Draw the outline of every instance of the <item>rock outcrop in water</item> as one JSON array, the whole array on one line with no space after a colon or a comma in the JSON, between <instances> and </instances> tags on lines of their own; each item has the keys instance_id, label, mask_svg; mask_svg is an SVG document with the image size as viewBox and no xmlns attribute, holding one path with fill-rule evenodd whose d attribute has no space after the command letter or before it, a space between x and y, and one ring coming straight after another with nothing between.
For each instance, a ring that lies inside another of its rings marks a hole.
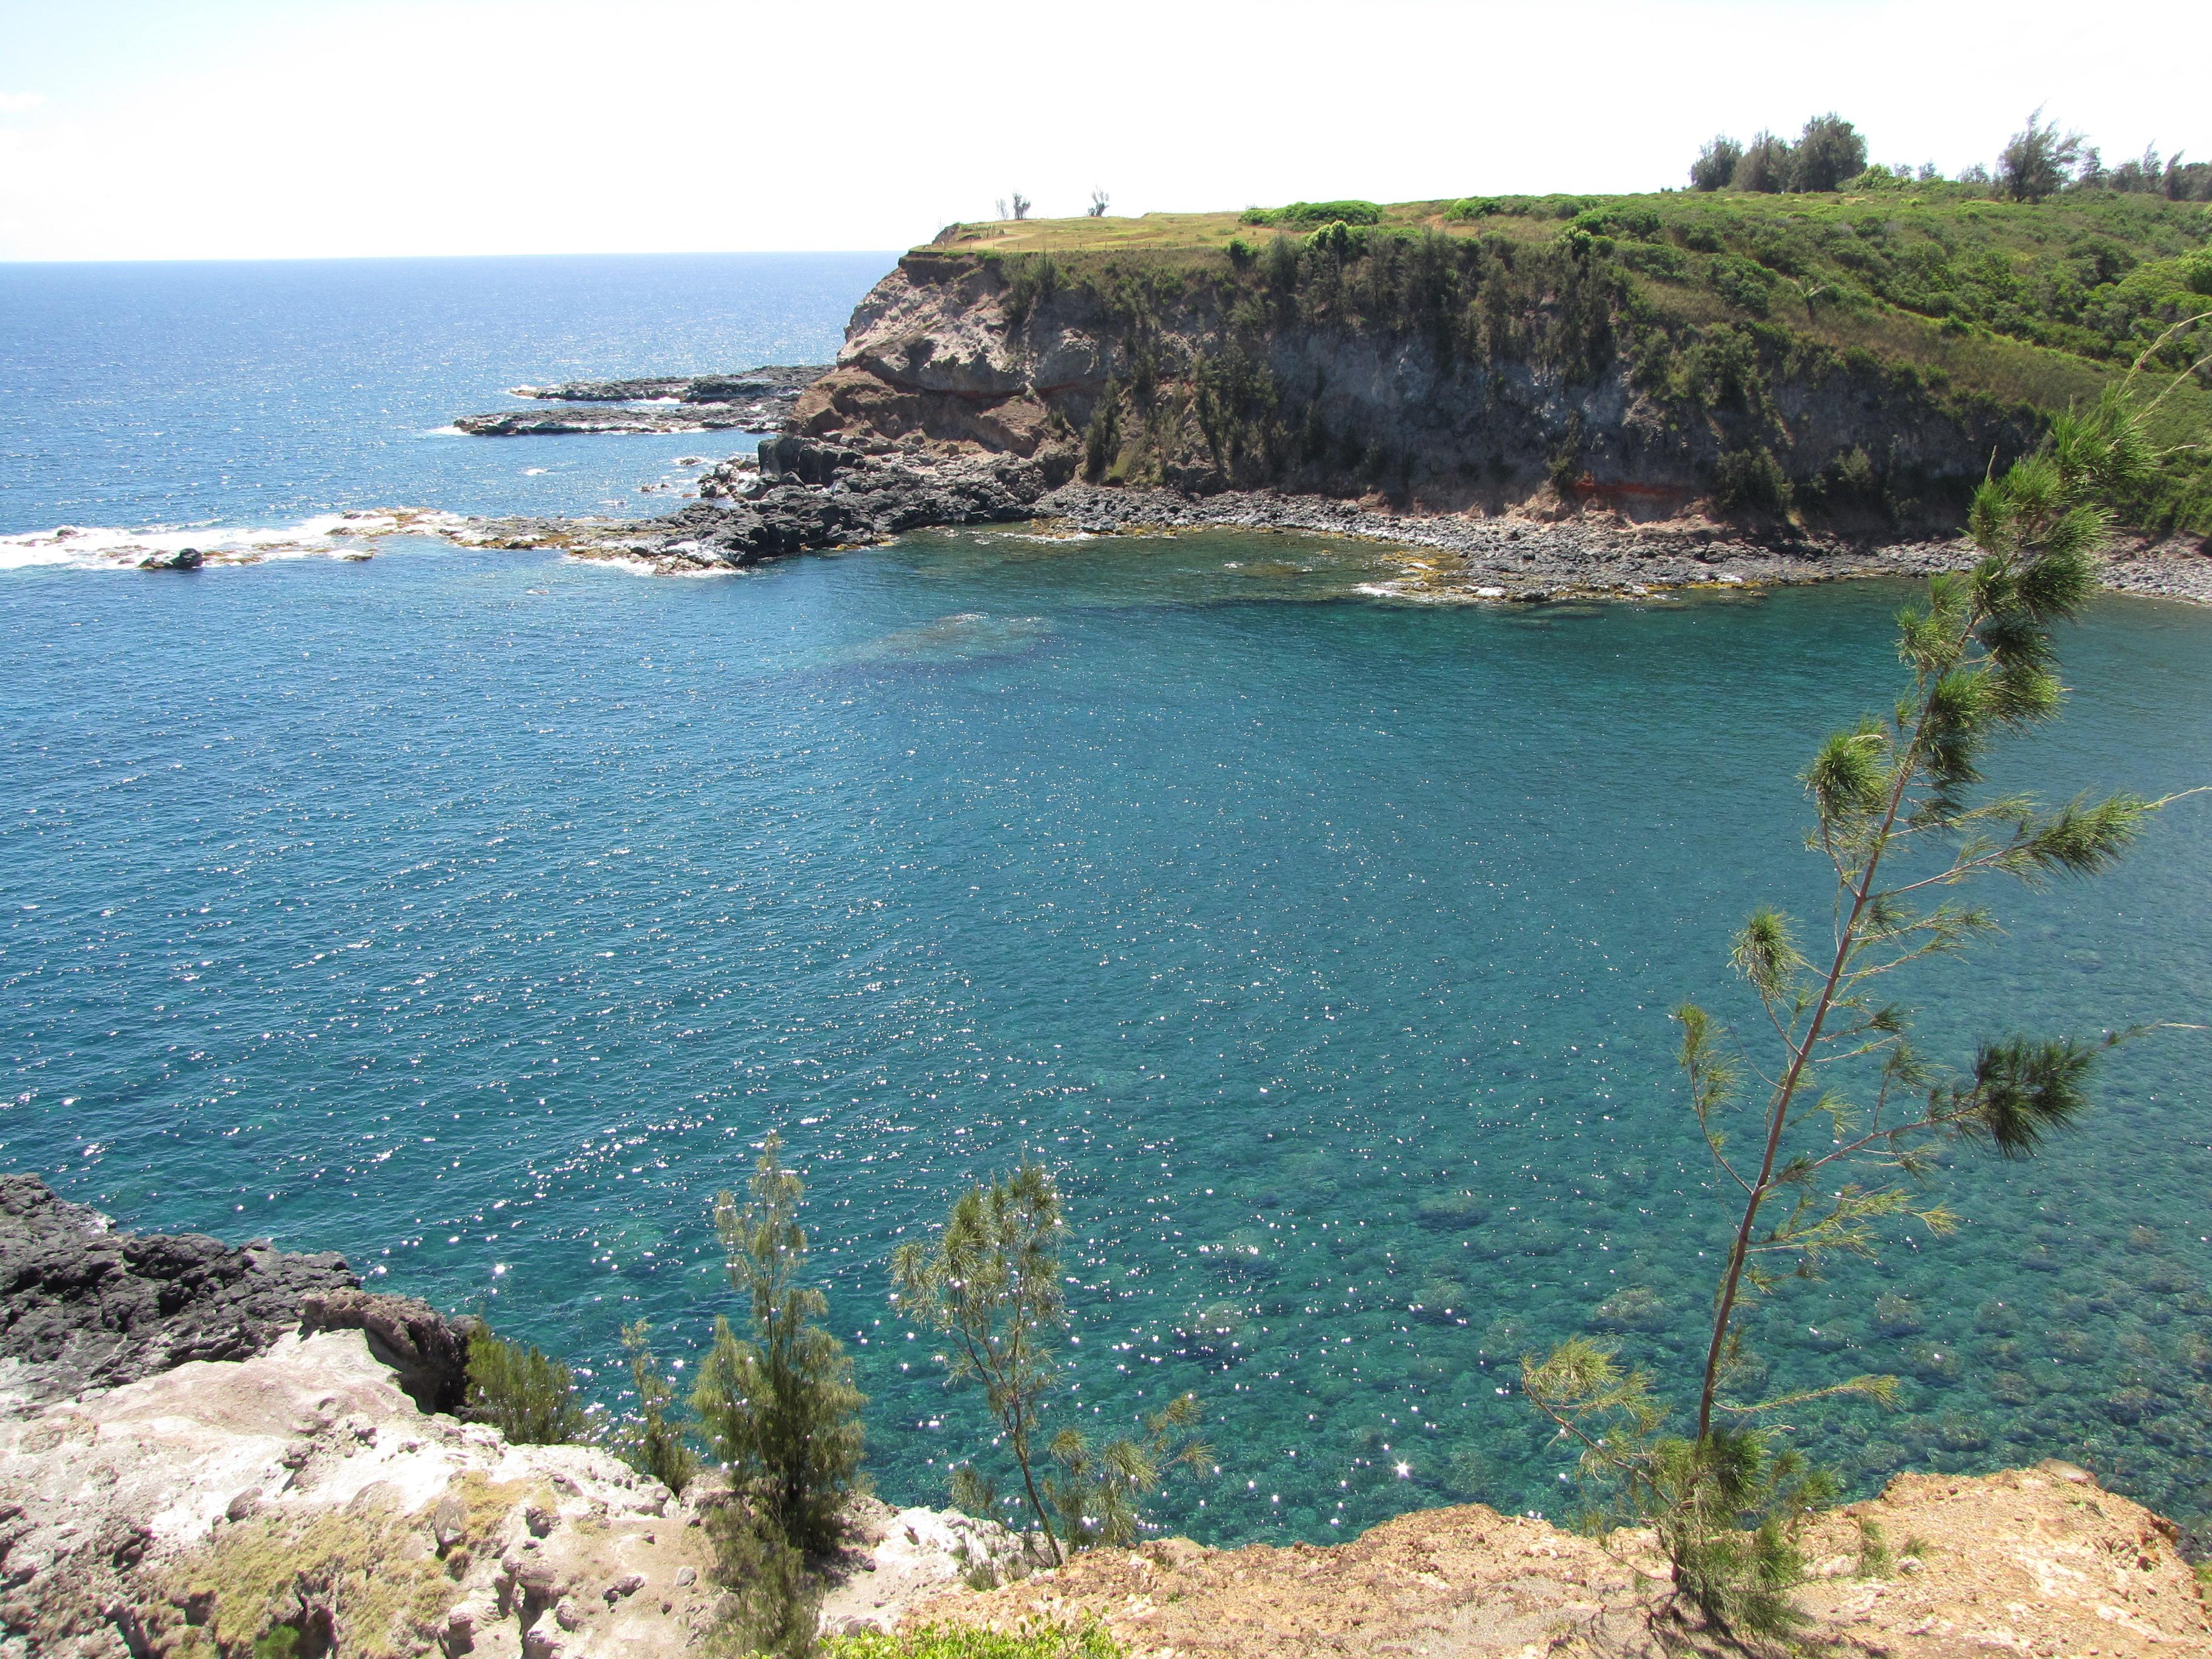
<instances>
[{"instance_id":1,"label":"rock outcrop in water","mask_svg":"<svg viewBox=\"0 0 2212 1659\"><path fill-rule=\"evenodd\" d=\"M825 365L767 366L738 374L574 382L514 388L514 395L568 406L550 409L506 410L456 418L455 427L470 435L507 436L611 432L685 432L711 429L774 432L787 419L801 392L825 371Z\"/></svg>"},{"instance_id":2,"label":"rock outcrop in water","mask_svg":"<svg viewBox=\"0 0 2212 1659\"><path fill-rule=\"evenodd\" d=\"M1018 520L1033 517L1054 481L1045 465L1018 456L938 454L898 451L887 445L840 445L786 436L765 441L757 457L737 457L702 477L702 501L665 516L641 521L507 520L472 524L465 538L476 545L557 546L579 556L632 559L672 574L738 569L775 557L813 550L868 544L918 527Z\"/></svg>"}]
</instances>

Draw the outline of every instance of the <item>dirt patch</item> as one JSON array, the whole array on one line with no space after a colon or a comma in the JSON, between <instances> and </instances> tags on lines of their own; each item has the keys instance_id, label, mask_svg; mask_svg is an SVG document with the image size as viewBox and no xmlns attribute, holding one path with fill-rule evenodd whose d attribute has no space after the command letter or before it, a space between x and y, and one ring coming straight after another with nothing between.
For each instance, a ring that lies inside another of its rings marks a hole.
<instances>
[{"instance_id":1,"label":"dirt patch","mask_svg":"<svg viewBox=\"0 0 2212 1659\"><path fill-rule=\"evenodd\" d=\"M1289 1656L1407 1654L1439 1659L1537 1659L1537 1656L1658 1656L1701 1644L1665 1617L1667 1576L1647 1534L1621 1533L1600 1544L1537 1522L1471 1506L1403 1516L1343 1545L1209 1550L1182 1539L1091 1556L996 1591L950 1591L917 1611L918 1618L1011 1629L1026 1617L1097 1618L1139 1659L1288 1659ZM2168 1522L2063 1465L1975 1479L1900 1475L1880 1498L1826 1516L1807 1537L1816 1579L1799 1597L1815 1623L1804 1644L1810 1652L1925 1658L2212 1654L2212 1626Z\"/></svg>"}]
</instances>

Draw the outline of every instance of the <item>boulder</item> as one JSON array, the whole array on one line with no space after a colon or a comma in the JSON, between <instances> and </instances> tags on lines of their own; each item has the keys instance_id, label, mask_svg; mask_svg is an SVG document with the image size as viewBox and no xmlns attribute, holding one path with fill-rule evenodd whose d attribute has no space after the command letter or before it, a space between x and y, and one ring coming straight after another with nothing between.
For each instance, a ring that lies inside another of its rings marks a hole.
<instances>
[{"instance_id":1,"label":"boulder","mask_svg":"<svg viewBox=\"0 0 2212 1659\"><path fill-rule=\"evenodd\" d=\"M326 1331L362 1330L372 1354L395 1372L398 1384L424 1413L458 1413L465 1399L467 1346L482 1322L466 1315L447 1318L418 1298L370 1292L356 1287L339 1287L308 1292L300 1305L300 1329L303 1337Z\"/></svg>"}]
</instances>

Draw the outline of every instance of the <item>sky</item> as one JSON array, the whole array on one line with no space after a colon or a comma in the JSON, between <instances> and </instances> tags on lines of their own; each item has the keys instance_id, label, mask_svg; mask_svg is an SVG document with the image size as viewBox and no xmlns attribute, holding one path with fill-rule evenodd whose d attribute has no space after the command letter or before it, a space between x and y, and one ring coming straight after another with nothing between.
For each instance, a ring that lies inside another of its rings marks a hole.
<instances>
[{"instance_id":1,"label":"sky","mask_svg":"<svg viewBox=\"0 0 2212 1659\"><path fill-rule=\"evenodd\" d=\"M2120 158L2152 144L2212 158L2212 21L2199 0L2143 0L2108 28L2077 3L1759 0L1758 3L1454 3L1381 0L978 4L787 0L0 0L0 260L120 259L901 248L1020 190L1043 216L1078 213L1101 187L1118 216L1351 196L1388 201L1489 193L1642 191L1680 185L1700 143L1718 132L1796 131L1810 114L1838 110L1868 135L1875 159L1957 169L1989 160L2037 106Z\"/></svg>"}]
</instances>

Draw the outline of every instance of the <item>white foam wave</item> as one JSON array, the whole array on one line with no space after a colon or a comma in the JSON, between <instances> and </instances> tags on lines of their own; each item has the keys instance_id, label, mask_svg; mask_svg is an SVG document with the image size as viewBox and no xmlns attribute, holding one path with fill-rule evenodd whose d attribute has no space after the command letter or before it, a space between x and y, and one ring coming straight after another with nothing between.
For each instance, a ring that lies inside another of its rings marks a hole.
<instances>
[{"instance_id":1,"label":"white foam wave","mask_svg":"<svg viewBox=\"0 0 2212 1659\"><path fill-rule=\"evenodd\" d=\"M64 526L48 531L0 537L0 571L52 567L101 569L134 568L149 558L166 558L189 548L198 550L208 565L245 564L289 557L366 557L375 540L399 533L450 538L466 522L457 514L426 509L342 512L319 515L291 526L266 527L155 526L145 529Z\"/></svg>"}]
</instances>

